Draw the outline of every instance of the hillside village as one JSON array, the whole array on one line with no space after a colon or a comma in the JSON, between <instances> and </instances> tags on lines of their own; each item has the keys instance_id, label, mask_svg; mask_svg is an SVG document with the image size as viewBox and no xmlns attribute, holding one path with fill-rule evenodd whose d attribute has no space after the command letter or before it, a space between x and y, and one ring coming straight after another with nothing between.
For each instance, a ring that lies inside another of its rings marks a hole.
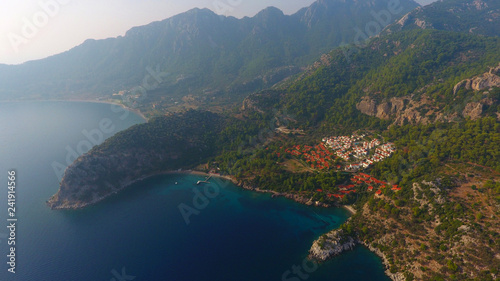
<instances>
[{"instance_id":1,"label":"hillside village","mask_svg":"<svg viewBox=\"0 0 500 281\"><path fill-rule=\"evenodd\" d=\"M330 169L341 170L352 172L367 168L374 163L382 161L393 154L396 151L394 143L388 143L382 144L378 138L370 138L365 135L360 135L354 134L350 136L342 136L326 137L322 139L322 143L314 146L304 145L296 145L290 148L285 149L284 153L294 156L307 163L307 166L314 170L326 170ZM343 166L336 158L344 160ZM277 152L279 157L281 152Z\"/></svg>"},{"instance_id":2,"label":"hillside village","mask_svg":"<svg viewBox=\"0 0 500 281\"><path fill-rule=\"evenodd\" d=\"M352 176L349 183L343 185L339 185L330 190L316 189L315 193L323 194L326 198L342 200L347 195L362 192L375 192L376 197L382 196L383 192L386 188L396 192L402 189L396 185L392 185L359 171L369 168L374 163L382 161L392 155L396 150L394 143L383 143L379 138L362 134L354 134L350 136L336 136L323 138L321 143L313 146L307 145L297 145L284 149L284 153L293 157L310 169L316 171L341 171L350 173ZM276 152L277 156L281 156L283 152L283 147L281 147L280 152Z\"/></svg>"},{"instance_id":3,"label":"hillside village","mask_svg":"<svg viewBox=\"0 0 500 281\"><path fill-rule=\"evenodd\" d=\"M323 142L334 151L337 156L348 162L355 157L355 161L354 161L345 167L345 171L356 171L362 168L367 168L375 162L379 162L390 156L391 154L395 152L395 147L393 143L388 143L381 145L381 141L375 137L371 141L365 140L366 135L358 135L354 134L350 136L342 136L323 138ZM373 149L375 149L374 153L371 153Z\"/></svg>"}]
</instances>

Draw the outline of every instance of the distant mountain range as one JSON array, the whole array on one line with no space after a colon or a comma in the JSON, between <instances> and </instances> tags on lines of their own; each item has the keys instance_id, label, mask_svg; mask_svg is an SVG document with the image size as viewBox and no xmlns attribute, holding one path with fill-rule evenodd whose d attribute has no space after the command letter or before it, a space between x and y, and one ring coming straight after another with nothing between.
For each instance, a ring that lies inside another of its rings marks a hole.
<instances>
[{"instance_id":1,"label":"distant mountain range","mask_svg":"<svg viewBox=\"0 0 500 281\"><path fill-rule=\"evenodd\" d=\"M217 15L208 9L194 9L171 18L144 26L132 28L122 37L100 40L88 40L67 52L44 59L13 66L0 64L0 100L11 99L66 99L108 97L120 91L126 91L143 84L144 78L152 72L161 73L161 85L155 85L156 92L148 97L153 101L169 100L172 95L184 96L190 94L212 97L223 94L240 95L271 86L281 80L300 71L300 67L312 62L322 54L341 44L353 42L359 30L367 36L377 34L384 27L418 6L413 0L388 1L382 0L359 1L355 0L320 0L292 15L284 15L278 8L269 7L251 18L239 19Z\"/></svg>"}]
</instances>

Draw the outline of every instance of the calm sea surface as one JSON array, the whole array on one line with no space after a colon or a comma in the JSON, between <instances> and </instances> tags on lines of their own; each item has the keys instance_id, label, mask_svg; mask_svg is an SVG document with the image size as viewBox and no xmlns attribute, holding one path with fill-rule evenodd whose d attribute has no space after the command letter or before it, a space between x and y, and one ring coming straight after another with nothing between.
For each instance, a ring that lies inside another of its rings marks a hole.
<instances>
[{"instance_id":1,"label":"calm sea surface","mask_svg":"<svg viewBox=\"0 0 500 281\"><path fill-rule=\"evenodd\" d=\"M121 193L97 205L78 211L51 211L44 202L58 190L60 171L76 154L85 153L89 146L135 124L144 122L139 116L105 104L54 102L32 102L26 103L0 103L0 183L4 182L0 197L0 280L46 281L115 280L197 280L217 281L234 280L288 280L292 281L309 280L390 280L384 275L381 260L362 246L318 266L303 262L313 240L344 222L349 215L342 209L324 209L308 207L283 199L272 199L267 195L244 191L221 179L211 179L208 185L196 187L195 182L203 178L190 175L167 175L154 177L138 183ZM10 169L17 172L16 225L16 274L8 273L7 216L7 173Z\"/></svg>"}]
</instances>

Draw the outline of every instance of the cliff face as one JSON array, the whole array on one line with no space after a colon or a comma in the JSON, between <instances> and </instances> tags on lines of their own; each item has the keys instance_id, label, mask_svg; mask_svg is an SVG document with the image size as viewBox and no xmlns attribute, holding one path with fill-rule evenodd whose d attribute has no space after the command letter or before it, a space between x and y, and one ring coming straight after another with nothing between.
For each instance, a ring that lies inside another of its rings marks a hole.
<instances>
[{"instance_id":1,"label":"cliff face","mask_svg":"<svg viewBox=\"0 0 500 281\"><path fill-rule=\"evenodd\" d=\"M137 125L114 136L81 157L68 167L60 184L60 190L46 203L53 209L72 209L81 208L97 202L121 190L136 181L157 173L192 166L218 152L217 140L224 121L216 114L192 111L179 115L157 118L145 124Z\"/></svg>"},{"instance_id":2,"label":"cliff face","mask_svg":"<svg viewBox=\"0 0 500 281\"><path fill-rule=\"evenodd\" d=\"M482 91L480 90L488 89L494 87L500 87L500 76L498 76L500 73L500 65L495 68L491 68L489 72L482 74L484 75L477 76L471 79L466 79L461 81L455 85L453 91L455 96L459 90L463 88L467 90Z\"/></svg>"},{"instance_id":3,"label":"cliff face","mask_svg":"<svg viewBox=\"0 0 500 281\"><path fill-rule=\"evenodd\" d=\"M396 97L389 99L385 99L379 102L374 97L366 96L357 104L357 109L363 113L372 116L385 120L394 120L394 124L402 125L406 122L413 124L427 124L434 121L436 117L434 116L438 109L428 97L424 96L419 100L415 100L412 96L402 97ZM425 112L421 109L426 109Z\"/></svg>"},{"instance_id":4,"label":"cliff face","mask_svg":"<svg viewBox=\"0 0 500 281\"><path fill-rule=\"evenodd\" d=\"M469 79L462 80L453 87L453 93L455 99L453 104L441 104L426 94L422 94L418 96L414 94L403 97L381 98L376 94L370 94L363 97L355 107L361 112L367 115L376 117L385 120L392 120L394 125L402 125L406 122L410 124L427 124L438 121L441 122L450 122L461 116L475 120L484 116L486 107L495 106L498 102L497 98L490 97L489 94L493 88L500 88L500 64L496 67L490 68L489 72L474 77ZM460 90L473 91L477 93L482 93L481 97L470 94L466 92L465 97ZM448 105L449 108L445 111L444 108Z\"/></svg>"}]
</instances>

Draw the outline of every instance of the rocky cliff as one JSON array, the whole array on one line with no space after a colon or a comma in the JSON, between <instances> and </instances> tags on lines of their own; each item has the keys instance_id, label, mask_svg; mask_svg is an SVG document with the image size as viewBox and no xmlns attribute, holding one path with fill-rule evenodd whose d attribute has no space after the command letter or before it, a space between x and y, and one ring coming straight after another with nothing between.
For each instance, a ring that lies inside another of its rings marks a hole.
<instances>
[{"instance_id":1,"label":"rocky cliff","mask_svg":"<svg viewBox=\"0 0 500 281\"><path fill-rule=\"evenodd\" d=\"M345 251L351 250L355 247L356 243L352 237L345 235L343 229L336 229L322 236L317 240L313 244L309 252L311 258L321 261L325 261L330 258L334 256L338 255Z\"/></svg>"},{"instance_id":2,"label":"rocky cliff","mask_svg":"<svg viewBox=\"0 0 500 281\"><path fill-rule=\"evenodd\" d=\"M492 106L496 106L499 102L497 98L490 97L490 91L500 87L500 63L498 67L493 67L487 72L469 79L462 80L453 87L453 94L455 97L454 104L447 104L440 103L425 93L425 89L422 89L423 94L417 93L402 97L382 98L377 94L369 94L361 99L356 106L359 111L367 115L376 117L385 120L392 120L394 125L402 125L406 123L413 124L426 124L438 121L441 122L449 122L455 120L460 117L470 118L475 120L484 116L486 111L485 108ZM476 95L469 93L471 90L482 95ZM460 93L464 90L467 91L465 95ZM446 104L448 107L445 111Z\"/></svg>"},{"instance_id":3,"label":"rocky cliff","mask_svg":"<svg viewBox=\"0 0 500 281\"><path fill-rule=\"evenodd\" d=\"M488 89L494 87L500 87L500 63L499 66L491 68L489 72L483 74L472 78L463 80L458 83L453 87L453 92L455 96L459 90L464 88L467 90L482 91L480 90Z\"/></svg>"},{"instance_id":4,"label":"rocky cliff","mask_svg":"<svg viewBox=\"0 0 500 281\"><path fill-rule=\"evenodd\" d=\"M419 99L414 99L414 96L396 97L379 101L373 96L365 96L356 106L358 110L365 114L385 120L394 120L393 124L402 125L406 122L413 124L427 124L433 122L438 117L436 114L439 109L435 105L435 103L425 95Z\"/></svg>"}]
</instances>

